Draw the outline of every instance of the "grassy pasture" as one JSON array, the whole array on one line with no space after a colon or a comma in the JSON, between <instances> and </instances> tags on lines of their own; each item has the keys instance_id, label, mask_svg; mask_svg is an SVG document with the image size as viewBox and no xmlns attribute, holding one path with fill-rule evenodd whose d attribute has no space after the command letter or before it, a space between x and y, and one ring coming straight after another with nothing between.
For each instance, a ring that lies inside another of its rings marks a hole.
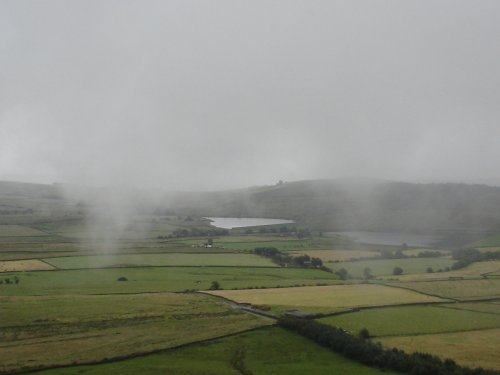
<instances>
[{"instance_id":1,"label":"grassy pasture","mask_svg":"<svg viewBox=\"0 0 500 375\"><path fill-rule=\"evenodd\" d=\"M261 375L267 374L280 375L300 375L304 374L319 375L330 373L338 375L349 375L353 374L362 375L393 375L395 372L385 372L367 367L349 360L302 337L286 331L277 327L272 327L212 341L171 350L161 353L114 363L95 366L89 366L43 371L40 375L73 375L77 374L94 375L106 373L112 375L158 374L187 375L232 375L243 372L235 370L233 362L235 357L240 356L242 360L242 364L248 374Z\"/></svg>"},{"instance_id":2,"label":"grassy pasture","mask_svg":"<svg viewBox=\"0 0 500 375\"><path fill-rule=\"evenodd\" d=\"M366 257L374 257L380 255L380 252L375 251L357 250L305 250L303 251L291 251L290 254L295 256L302 255L307 255L311 257L315 257L320 259L324 262L343 261L352 259L356 259Z\"/></svg>"},{"instance_id":3,"label":"grassy pasture","mask_svg":"<svg viewBox=\"0 0 500 375\"><path fill-rule=\"evenodd\" d=\"M500 232L496 234L492 235L470 244L470 247L500 247Z\"/></svg>"},{"instance_id":4,"label":"grassy pasture","mask_svg":"<svg viewBox=\"0 0 500 375\"><path fill-rule=\"evenodd\" d=\"M152 350L170 347L194 341L201 340L268 324L272 321L247 314L231 309L211 298L201 295L189 295L166 293L117 296L61 296L39 297L0 297L2 316L0 324L0 371L8 371L52 365L94 361L137 353L146 353Z\"/></svg>"},{"instance_id":5,"label":"grassy pasture","mask_svg":"<svg viewBox=\"0 0 500 375\"><path fill-rule=\"evenodd\" d=\"M390 304L397 304L444 301L443 299L424 295L413 291L373 284L355 284L351 285L316 286L310 287L268 289L256 290L234 290L212 291L207 293L226 298L241 303L249 303L257 305L273 305L275 313L293 309L298 309L309 312L320 312L324 313L366 306L380 306Z\"/></svg>"},{"instance_id":6,"label":"grassy pasture","mask_svg":"<svg viewBox=\"0 0 500 375\"><path fill-rule=\"evenodd\" d=\"M493 302L471 302L467 303L456 303L448 305L441 306L452 309L458 309L462 310L482 312L492 314L496 314L500 315L500 304Z\"/></svg>"},{"instance_id":7,"label":"grassy pasture","mask_svg":"<svg viewBox=\"0 0 500 375\"><path fill-rule=\"evenodd\" d=\"M461 278L477 278L484 274L494 274L500 271L500 261L483 261L481 262L476 262L464 268L454 271L444 272L440 272L428 273L416 275L403 275L397 276L397 279L401 281L408 281L443 280L460 277Z\"/></svg>"},{"instance_id":8,"label":"grassy pasture","mask_svg":"<svg viewBox=\"0 0 500 375\"><path fill-rule=\"evenodd\" d=\"M170 253L168 254L127 254L105 255L79 256L67 257L49 258L43 259L48 263L60 269L96 268L109 267L125 267L148 266L218 266L279 267L266 258L251 254L204 254Z\"/></svg>"},{"instance_id":9,"label":"grassy pasture","mask_svg":"<svg viewBox=\"0 0 500 375\"><path fill-rule=\"evenodd\" d=\"M420 292L440 296L444 298L451 298L461 300L469 300L500 297L500 279L473 279L475 280L431 281L410 282L398 283L391 283L391 285L399 286Z\"/></svg>"},{"instance_id":10,"label":"grassy pasture","mask_svg":"<svg viewBox=\"0 0 500 375\"><path fill-rule=\"evenodd\" d=\"M34 259L29 260L20 260L4 261L0 261L0 272L24 271L43 270L49 270L54 269L54 267L40 260Z\"/></svg>"},{"instance_id":11,"label":"grassy pasture","mask_svg":"<svg viewBox=\"0 0 500 375\"><path fill-rule=\"evenodd\" d=\"M453 260L446 258L408 258L406 259L393 259L367 260L348 262L339 262L328 266L335 271L344 268L354 277L363 278L363 272L366 267L370 268L374 276L381 276L392 275L394 267L402 267L404 274L418 274L425 273L428 267L432 267L433 270L442 269L449 267L455 262Z\"/></svg>"},{"instance_id":12,"label":"grassy pasture","mask_svg":"<svg viewBox=\"0 0 500 375\"><path fill-rule=\"evenodd\" d=\"M39 230L31 228L26 226L16 225L0 225L0 237L32 237L47 236L48 234Z\"/></svg>"},{"instance_id":13,"label":"grassy pasture","mask_svg":"<svg viewBox=\"0 0 500 375\"><path fill-rule=\"evenodd\" d=\"M473 367L480 367L500 370L500 357L497 350L500 346L500 329L491 329L475 331L437 334L429 335L392 337L382 338L379 340L385 347L396 347L404 350L408 352L420 352L424 349L425 351L444 358L450 358L462 365Z\"/></svg>"},{"instance_id":14,"label":"grassy pasture","mask_svg":"<svg viewBox=\"0 0 500 375\"><path fill-rule=\"evenodd\" d=\"M363 328L367 328L372 336L416 335L423 334L462 331L490 328L500 328L500 315L494 315L485 313L454 309L449 309L438 306L404 306L400 307L383 308L367 310L363 310L358 312L324 318L320 320L321 322L346 329L355 335Z\"/></svg>"},{"instance_id":15,"label":"grassy pasture","mask_svg":"<svg viewBox=\"0 0 500 375\"><path fill-rule=\"evenodd\" d=\"M288 236L270 235L263 236L257 235L250 235L246 236L238 235L232 236L222 236L215 239L214 245L236 250L252 250L256 247L274 247L282 251L290 251L299 250L297 251L316 249L331 249L338 245L335 238L319 237L311 239L300 239Z\"/></svg>"},{"instance_id":16,"label":"grassy pasture","mask_svg":"<svg viewBox=\"0 0 500 375\"><path fill-rule=\"evenodd\" d=\"M188 289L207 290L213 281L218 281L223 289L236 288L247 288L326 284L334 284L339 282L332 274L318 270L293 268L251 268L229 267L153 267L149 268L111 268L75 270L6 273L1 276L10 277L17 276L21 281L16 285L0 285L0 295L45 295L78 294L115 293L128 293L181 291ZM115 281L120 277L126 277L128 282L121 282Z\"/></svg>"}]
</instances>

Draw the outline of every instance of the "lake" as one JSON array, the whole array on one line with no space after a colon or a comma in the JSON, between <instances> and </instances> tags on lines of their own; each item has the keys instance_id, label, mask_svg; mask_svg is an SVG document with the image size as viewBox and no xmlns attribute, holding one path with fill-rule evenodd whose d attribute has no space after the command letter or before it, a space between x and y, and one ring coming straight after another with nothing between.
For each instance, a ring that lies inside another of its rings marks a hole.
<instances>
[{"instance_id":1,"label":"lake","mask_svg":"<svg viewBox=\"0 0 500 375\"><path fill-rule=\"evenodd\" d=\"M346 236L360 243L382 245L391 245L398 246L404 243L412 247L434 247L442 238L436 235L419 234L409 233L387 232L373 232L355 231L353 232L329 232L329 234L334 234Z\"/></svg>"},{"instance_id":2,"label":"lake","mask_svg":"<svg viewBox=\"0 0 500 375\"><path fill-rule=\"evenodd\" d=\"M279 219L257 218L246 218L224 217L207 217L206 219L210 220L212 225L219 228L229 229L245 227L261 226L268 225L282 224L295 223L291 220Z\"/></svg>"}]
</instances>

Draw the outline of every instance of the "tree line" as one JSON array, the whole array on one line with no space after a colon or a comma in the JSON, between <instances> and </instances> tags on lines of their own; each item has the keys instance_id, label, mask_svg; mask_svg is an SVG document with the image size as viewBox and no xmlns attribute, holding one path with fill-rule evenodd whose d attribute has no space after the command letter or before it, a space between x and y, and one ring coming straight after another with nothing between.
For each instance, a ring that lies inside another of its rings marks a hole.
<instances>
[{"instance_id":1,"label":"tree line","mask_svg":"<svg viewBox=\"0 0 500 375\"><path fill-rule=\"evenodd\" d=\"M294 256L280 252L277 248L273 247L259 247L254 249L252 253L269 258L275 263L281 266L293 266L307 268L319 268L331 272L331 270L324 266L322 260L319 258L311 257L305 254L304 255Z\"/></svg>"},{"instance_id":2,"label":"tree line","mask_svg":"<svg viewBox=\"0 0 500 375\"><path fill-rule=\"evenodd\" d=\"M283 316L278 319L278 324L285 328L296 332L316 342L321 345L341 354L346 357L370 366L385 370L391 370L414 375L499 375L500 372L478 368L473 369L459 365L450 359L443 360L431 354L418 352L410 354L396 348L386 349L379 343L375 343L367 339L370 335L366 329L361 331L359 336L352 335L343 329L323 324L312 320Z\"/></svg>"},{"instance_id":3,"label":"tree line","mask_svg":"<svg viewBox=\"0 0 500 375\"><path fill-rule=\"evenodd\" d=\"M454 270L463 268L475 262L491 260L500 260L500 251L492 252L491 251L485 252L480 252L479 250L470 248L468 249L461 249L454 252L452 258L457 261L450 267Z\"/></svg>"}]
</instances>

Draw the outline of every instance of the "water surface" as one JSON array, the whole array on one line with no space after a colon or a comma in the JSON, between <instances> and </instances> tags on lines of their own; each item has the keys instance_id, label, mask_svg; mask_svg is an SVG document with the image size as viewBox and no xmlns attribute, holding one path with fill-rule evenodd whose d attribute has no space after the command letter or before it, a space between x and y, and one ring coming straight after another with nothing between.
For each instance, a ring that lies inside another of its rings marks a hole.
<instances>
[{"instance_id":1,"label":"water surface","mask_svg":"<svg viewBox=\"0 0 500 375\"><path fill-rule=\"evenodd\" d=\"M262 226L269 225L282 224L295 223L291 220L279 219L257 218L246 218L224 217L207 217L207 219L211 220L211 225L221 228L228 229L238 228L245 227Z\"/></svg>"}]
</instances>

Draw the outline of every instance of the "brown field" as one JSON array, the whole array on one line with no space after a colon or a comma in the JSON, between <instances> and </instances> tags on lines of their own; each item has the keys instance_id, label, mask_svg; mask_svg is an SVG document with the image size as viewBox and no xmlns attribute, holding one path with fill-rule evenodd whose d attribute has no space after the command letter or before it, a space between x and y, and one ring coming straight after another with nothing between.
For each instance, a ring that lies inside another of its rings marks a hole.
<instances>
[{"instance_id":1,"label":"brown field","mask_svg":"<svg viewBox=\"0 0 500 375\"><path fill-rule=\"evenodd\" d=\"M357 307L372 306L379 306L393 304L403 304L421 302L429 302L444 301L444 299L424 295L413 291L372 284L358 284L354 285L344 285L322 286L287 288L275 288L252 290L234 290L212 291L206 292L214 295L223 297L241 303L250 303L256 305L263 305L278 306L277 311L282 311L288 309L300 309L313 312L329 312Z\"/></svg>"},{"instance_id":2,"label":"brown field","mask_svg":"<svg viewBox=\"0 0 500 375\"><path fill-rule=\"evenodd\" d=\"M396 347L407 352L421 351L424 347L426 352L432 353L443 358L449 358L454 360L459 364L472 367L479 367L500 370L500 329L488 329L475 331L451 333L413 336L405 336L384 338L379 340L385 347Z\"/></svg>"},{"instance_id":3,"label":"brown field","mask_svg":"<svg viewBox=\"0 0 500 375\"><path fill-rule=\"evenodd\" d=\"M294 251L289 253L294 256L303 255L307 255L312 257L320 258L324 262L343 261L353 259L357 259L362 258L379 256L381 252L377 251L355 250L310 250L306 251Z\"/></svg>"},{"instance_id":4,"label":"brown field","mask_svg":"<svg viewBox=\"0 0 500 375\"><path fill-rule=\"evenodd\" d=\"M49 270L55 269L55 267L37 259L31 259L29 260L20 260L4 261L0 261L0 272L26 271L30 271Z\"/></svg>"}]
</instances>

